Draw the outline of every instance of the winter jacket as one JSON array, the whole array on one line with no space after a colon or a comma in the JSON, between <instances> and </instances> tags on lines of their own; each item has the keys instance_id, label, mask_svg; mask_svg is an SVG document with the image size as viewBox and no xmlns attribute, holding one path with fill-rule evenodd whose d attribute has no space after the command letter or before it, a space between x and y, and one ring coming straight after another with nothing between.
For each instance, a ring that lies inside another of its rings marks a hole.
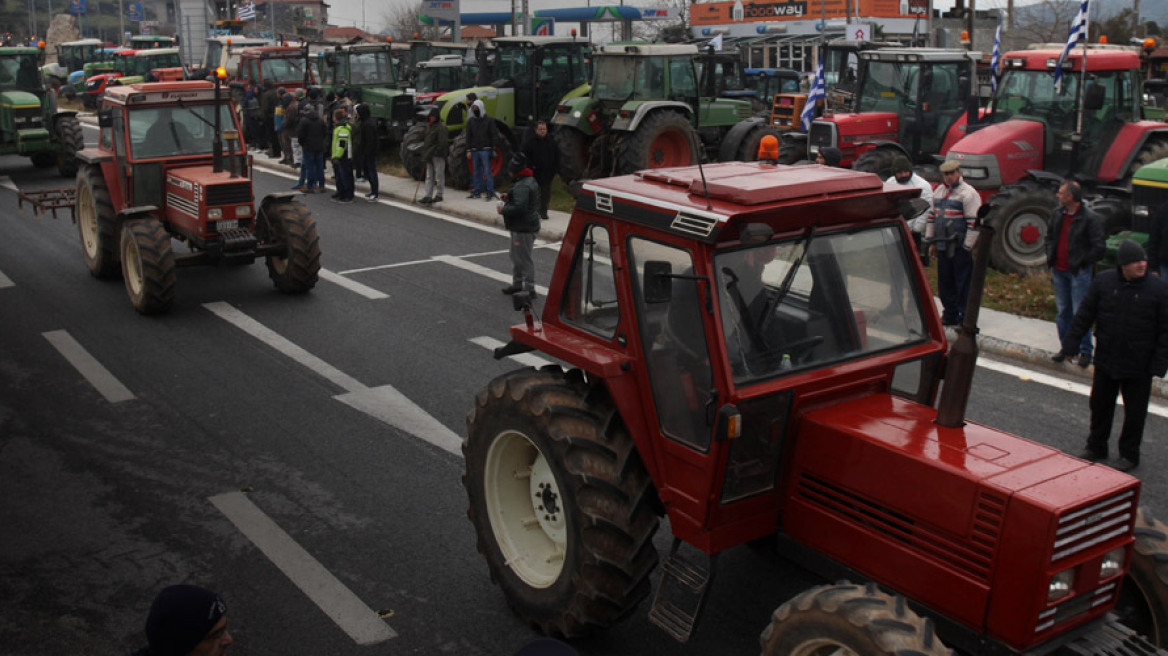
<instances>
[{"instance_id":1,"label":"winter jacket","mask_svg":"<svg viewBox=\"0 0 1168 656\"><path fill-rule=\"evenodd\" d=\"M343 160L352 158L352 128L346 121L338 124L333 129L330 156L332 160Z\"/></svg>"},{"instance_id":2,"label":"winter jacket","mask_svg":"<svg viewBox=\"0 0 1168 656\"><path fill-rule=\"evenodd\" d=\"M1111 377L1118 379L1158 376L1163 377L1168 369L1168 283L1151 274L1134 280L1127 280L1119 267L1098 273L1074 317L1069 331L1063 340L1063 353L1077 353L1080 342L1087 330L1094 324L1096 343L1094 365Z\"/></svg>"},{"instance_id":3,"label":"winter jacket","mask_svg":"<svg viewBox=\"0 0 1168 656\"><path fill-rule=\"evenodd\" d=\"M468 121L465 129L467 146L469 150L473 150L493 149L495 144L494 137L494 129L493 120L484 113L477 117L472 115Z\"/></svg>"},{"instance_id":4,"label":"winter jacket","mask_svg":"<svg viewBox=\"0 0 1168 656\"><path fill-rule=\"evenodd\" d=\"M975 189L962 180L951 186L943 184L937 186L934 191L933 210L928 216L925 228L925 239L936 239L938 253L944 252L951 257L955 254L956 248L961 247L968 251L972 251L978 237L976 218L981 205L981 198Z\"/></svg>"},{"instance_id":5,"label":"winter jacket","mask_svg":"<svg viewBox=\"0 0 1168 656\"><path fill-rule=\"evenodd\" d=\"M449 133L447 128L441 120L437 120L432 123L427 124L423 144L421 150L422 161L428 163L435 157L441 157L445 158L449 153Z\"/></svg>"},{"instance_id":6,"label":"winter jacket","mask_svg":"<svg viewBox=\"0 0 1168 656\"><path fill-rule=\"evenodd\" d=\"M1147 244L1148 272L1158 272L1160 266L1168 264L1168 214L1168 201L1166 201L1153 213L1151 221L1151 228Z\"/></svg>"},{"instance_id":7,"label":"winter jacket","mask_svg":"<svg viewBox=\"0 0 1168 656\"><path fill-rule=\"evenodd\" d=\"M354 138L356 157L357 161L363 161L369 157L375 157L379 154L380 134L376 119L368 117L360 120L356 127Z\"/></svg>"},{"instance_id":8,"label":"winter jacket","mask_svg":"<svg viewBox=\"0 0 1168 656\"><path fill-rule=\"evenodd\" d=\"M531 169L524 168L516 176L516 182L509 193L502 209L505 227L511 232L528 233L538 232L540 228L540 192L538 184L534 178Z\"/></svg>"},{"instance_id":9,"label":"winter jacket","mask_svg":"<svg viewBox=\"0 0 1168 656\"><path fill-rule=\"evenodd\" d=\"M260 96L260 106L261 120L268 122L272 121L277 106L279 101L277 92L275 86L268 86Z\"/></svg>"},{"instance_id":10,"label":"winter jacket","mask_svg":"<svg viewBox=\"0 0 1168 656\"><path fill-rule=\"evenodd\" d=\"M1069 228L1067 254L1069 270L1070 274L1077 274L1081 269L1091 267L1102 258L1105 252L1105 239L1100 218L1084 206L1080 206L1080 210L1074 217ZM1054 267L1057 248L1065 216L1063 208L1059 206L1051 215L1046 243L1047 266Z\"/></svg>"},{"instance_id":11,"label":"winter jacket","mask_svg":"<svg viewBox=\"0 0 1168 656\"><path fill-rule=\"evenodd\" d=\"M310 152L324 152L326 145L328 134L327 128L319 115L314 112L310 112L301 117L297 130L297 139L304 150Z\"/></svg>"},{"instance_id":12,"label":"winter jacket","mask_svg":"<svg viewBox=\"0 0 1168 656\"><path fill-rule=\"evenodd\" d=\"M559 171L560 163L560 151L550 135L540 138L535 135L534 131L530 131L522 147L522 152L525 156L527 163L533 171L534 177L541 186L550 184Z\"/></svg>"}]
</instances>

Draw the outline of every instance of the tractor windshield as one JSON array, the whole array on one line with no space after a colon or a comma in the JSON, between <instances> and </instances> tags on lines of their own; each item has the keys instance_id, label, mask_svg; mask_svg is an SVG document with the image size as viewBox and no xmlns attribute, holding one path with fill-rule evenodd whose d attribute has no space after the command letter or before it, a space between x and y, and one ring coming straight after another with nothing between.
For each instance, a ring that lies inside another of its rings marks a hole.
<instances>
[{"instance_id":1,"label":"tractor windshield","mask_svg":"<svg viewBox=\"0 0 1168 656\"><path fill-rule=\"evenodd\" d=\"M351 53L348 62L350 69L350 84L358 84L391 83L395 81L393 70L393 63L387 50L360 52Z\"/></svg>"},{"instance_id":2,"label":"tractor windshield","mask_svg":"<svg viewBox=\"0 0 1168 656\"><path fill-rule=\"evenodd\" d=\"M525 87L525 81L530 82L531 69L532 65L533 49L529 47L500 46L496 51L495 70L493 77L497 79L514 79L516 87Z\"/></svg>"},{"instance_id":3,"label":"tractor windshield","mask_svg":"<svg viewBox=\"0 0 1168 656\"><path fill-rule=\"evenodd\" d=\"M202 67L206 69L210 69L218 66L220 61L224 44L216 40L209 40L206 45L207 49L204 56Z\"/></svg>"},{"instance_id":4,"label":"tractor windshield","mask_svg":"<svg viewBox=\"0 0 1168 656\"><path fill-rule=\"evenodd\" d=\"M38 55L31 54L5 55L0 57L0 90L18 90L34 91L42 89L40 73L38 66Z\"/></svg>"},{"instance_id":5,"label":"tractor windshield","mask_svg":"<svg viewBox=\"0 0 1168 656\"><path fill-rule=\"evenodd\" d=\"M302 82L305 78L305 62L303 57L291 58L269 59L261 60L261 72L264 82Z\"/></svg>"},{"instance_id":6,"label":"tractor windshield","mask_svg":"<svg viewBox=\"0 0 1168 656\"><path fill-rule=\"evenodd\" d=\"M991 120L997 124L1015 117L1038 119L1053 130L1074 130L1081 82L1080 72L1066 71L1062 79L1061 92L1056 92L1052 74L1046 70L1028 70L1008 68L1003 73L994 102ZM1116 122L1119 116L1126 114L1130 117L1139 116L1139 87L1131 71L1088 71L1087 87L1097 86L1102 89L1103 105L1100 109L1088 111L1084 118L1084 129L1089 132L1097 126L1105 127Z\"/></svg>"},{"instance_id":7,"label":"tractor windshield","mask_svg":"<svg viewBox=\"0 0 1168 656\"><path fill-rule=\"evenodd\" d=\"M665 57L659 56L638 57L632 56L605 56L594 59L593 95L598 99L620 101L661 99L666 97L665 80L666 63Z\"/></svg>"},{"instance_id":8,"label":"tractor windshield","mask_svg":"<svg viewBox=\"0 0 1168 656\"><path fill-rule=\"evenodd\" d=\"M928 104L928 112L960 111L963 107L961 73L969 68L965 62L898 62L870 61L858 93L856 112L892 112L902 116L912 113L917 109L918 102Z\"/></svg>"},{"instance_id":9,"label":"tractor windshield","mask_svg":"<svg viewBox=\"0 0 1168 656\"><path fill-rule=\"evenodd\" d=\"M417 93L429 93L444 92L469 86L473 84L474 78L477 73L477 66L472 65L463 67L446 66L434 67L427 67L420 70L416 86Z\"/></svg>"},{"instance_id":10,"label":"tractor windshield","mask_svg":"<svg viewBox=\"0 0 1168 656\"><path fill-rule=\"evenodd\" d=\"M168 157L179 155L204 155L212 153L214 137L214 104L206 103L177 106L146 106L133 108L129 113L129 135L131 156L134 160ZM220 107L220 124L223 130L237 129L228 103L221 103Z\"/></svg>"},{"instance_id":11,"label":"tractor windshield","mask_svg":"<svg viewBox=\"0 0 1168 656\"><path fill-rule=\"evenodd\" d=\"M785 374L789 370L817 368L871 353L919 343L926 338L922 296L910 272L910 253L899 224L885 224L860 230L809 235L721 253L715 257L719 301L728 359L736 384L747 384Z\"/></svg>"}]
</instances>

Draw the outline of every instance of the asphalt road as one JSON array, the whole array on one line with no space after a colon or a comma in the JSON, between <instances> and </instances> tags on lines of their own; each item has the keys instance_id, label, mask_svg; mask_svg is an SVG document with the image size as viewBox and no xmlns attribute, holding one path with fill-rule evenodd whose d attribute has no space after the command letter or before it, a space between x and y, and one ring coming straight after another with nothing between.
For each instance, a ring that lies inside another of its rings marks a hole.
<instances>
[{"instance_id":1,"label":"asphalt road","mask_svg":"<svg viewBox=\"0 0 1168 656\"><path fill-rule=\"evenodd\" d=\"M506 234L495 229L390 203L334 205L323 195L307 197L320 231L325 272L313 293L295 298L276 293L263 266L181 269L175 306L168 315L148 319L133 312L120 281L97 281L85 269L76 228L66 217L55 220L18 211L13 186L36 189L69 183L18 158L2 158L0 188L0 519L0 652L6 655L125 654L143 644L142 625L153 593L171 582L195 582L223 592L237 654L428 654L507 655L537 636L512 615L476 550L461 482L463 463L457 448L475 393L494 377L522 363L493 361L489 349L518 318L498 289L509 282ZM691 642L680 646L648 622L644 604L628 620L601 636L574 644L583 655L754 654L769 615L782 601L820 581L805 572L748 547L725 553L703 622ZM969 418L1076 452L1086 433L1086 396L1034 374L979 368ZM1166 421L1161 407L1146 429L1143 503L1165 509ZM555 244L536 252L537 277L546 286L555 254ZM256 195L290 187L286 178L260 173ZM669 543L667 522L656 539L663 556Z\"/></svg>"}]
</instances>

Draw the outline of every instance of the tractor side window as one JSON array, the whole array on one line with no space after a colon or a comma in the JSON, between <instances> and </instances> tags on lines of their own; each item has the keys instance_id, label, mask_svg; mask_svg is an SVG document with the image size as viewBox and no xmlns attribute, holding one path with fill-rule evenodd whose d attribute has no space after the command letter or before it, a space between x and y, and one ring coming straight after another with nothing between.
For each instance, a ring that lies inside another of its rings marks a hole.
<instances>
[{"instance_id":1,"label":"tractor side window","mask_svg":"<svg viewBox=\"0 0 1168 656\"><path fill-rule=\"evenodd\" d=\"M612 263L608 256L611 251L610 235L607 229L600 225L592 225L585 229L574 261L561 307L561 314L565 322L607 338L614 337L620 318L620 310L617 298Z\"/></svg>"},{"instance_id":2,"label":"tractor side window","mask_svg":"<svg viewBox=\"0 0 1168 656\"><path fill-rule=\"evenodd\" d=\"M633 98L647 100L665 97L665 57L654 56L642 58L637 61L638 78L636 82L637 93Z\"/></svg>"},{"instance_id":3,"label":"tractor side window","mask_svg":"<svg viewBox=\"0 0 1168 656\"><path fill-rule=\"evenodd\" d=\"M119 106L114 106L111 108L112 126L109 130L103 130L103 136L108 140L113 140L107 147L111 146L119 160L126 155L124 144L124 130L123 109Z\"/></svg>"},{"instance_id":4,"label":"tractor side window","mask_svg":"<svg viewBox=\"0 0 1168 656\"><path fill-rule=\"evenodd\" d=\"M686 250L638 238L630 238L629 243L632 282L639 320L643 350L647 357L647 372L660 428L667 437L702 451L709 450L712 417L708 410L712 403L713 389L711 364L703 324L705 301L709 288L706 282L692 279L694 270L692 255ZM653 263L654 280L646 280L646 263ZM668 294L647 294L647 289L668 289ZM661 273L667 266L669 274Z\"/></svg>"},{"instance_id":5,"label":"tractor side window","mask_svg":"<svg viewBox=\"0 0 1168 656\"><path fill-rule=\"evenodd\" d=\"M669 65L671 90L670 97L674 99L689 99L697 96L697 86L694 74L694 66L688 58L671 58Z\"/></svg>"}]
</instances>

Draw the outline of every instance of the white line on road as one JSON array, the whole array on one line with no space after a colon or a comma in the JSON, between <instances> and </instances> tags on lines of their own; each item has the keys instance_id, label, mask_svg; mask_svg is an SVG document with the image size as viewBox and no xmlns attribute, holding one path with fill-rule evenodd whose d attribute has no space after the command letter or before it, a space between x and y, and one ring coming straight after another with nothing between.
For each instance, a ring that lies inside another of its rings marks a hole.
<instances>
[{"instance_id":1,"label":"white line on road","mask_svg":"<svg viewBox=\"0 0 1168 656\"><path fill-rule=\"evenodd\" d=\"M526 366L530 366L538 368L554 363L553 362L532 353L523 353L510 356L508 358ZM492 351L497 348L505 345L503 342L491 337L485 336L472 338L468 341Z\"/></svg>"},{"instance_id":2,"label":"white line on road","mask_svg":"<svg viewBox=\"0 0 1168 656\"><path fill-rule=\"evenodd\" d=\"M13 191L19 192L18 187L14 184L9 176L0 176L0 187L12 190Z\"/></svg>"},{"instance_id":3,"label":"white line on road","mask_svg":"<svg viewBox=\"0 0 1168 656\"><path fill-rule=\"evenodd\" d=\"M322 268L319 272L320 278L338 285L371 300L379 300L389 298L387 294L368 286L348 279L339 274Z\"/></svg>"},{"instance_id":4,"label":"white line on road","mask_svg":"<svg viewBox=\"0 0 1168 656\"><path fill-rule=\"evenodd\" d=\"M119 381L99 362L80 345L66 330L41 333L81 375L109 402L114 403L134 399L135 395Z\"/></svg>"},{"instance_id":5,"label":"white line on road","mask_svg":"<svg viewBox=\"0 0 1168 656\"><path fill-rule=\"evenodd\" d=\"M0 289L7 288L15 286L12 280L5 275L1 270L0 273Z\"/></svg>"},{"instance_id":6,"label":"white line on road","mask_svg":"<svg viewBox=\"0 0 1168 656\"><path fill-rule=\"evenodd\" d=\"M434 256L434 259L461 269L508 284L512 283L512 277L510 274L498 271L470 262L464 260L458 257L444 255ZM547 287L543 286L537 285L536 290L539 295L546 297L548 291Z\"/></svg>"},{"instance_id":7,"label":"white line on road","mask_svg":"<svg viewBox=\"0 0 1168 656\"><path fill-rule=\"evenodd\" d=\"M396 632L375 612L370 608L241 492L231 492L210 497L209 501L221 512L282 572L317 606L359 645L372 645L397 637Z\"/></svg>"},{"instance_id":8,"label":"white line on road","mask_svg":"<svg viewBox=\"0 0 1168 656\"><path fill-rule=\"evenodd\" d=\"M1045 374L1014 365L1003 363L980 356L977 365L1002 374L1015 376L1024 381L1033 382L1083 396L1090 396L1091 389L1090 385L1067 380L1051 375ZM1148 413L1163 417L1168 417L1168 408L1154 403L1149 403ZM1118 403L1122 404L1122 398Z\"/></svg>"}]
</instances>

